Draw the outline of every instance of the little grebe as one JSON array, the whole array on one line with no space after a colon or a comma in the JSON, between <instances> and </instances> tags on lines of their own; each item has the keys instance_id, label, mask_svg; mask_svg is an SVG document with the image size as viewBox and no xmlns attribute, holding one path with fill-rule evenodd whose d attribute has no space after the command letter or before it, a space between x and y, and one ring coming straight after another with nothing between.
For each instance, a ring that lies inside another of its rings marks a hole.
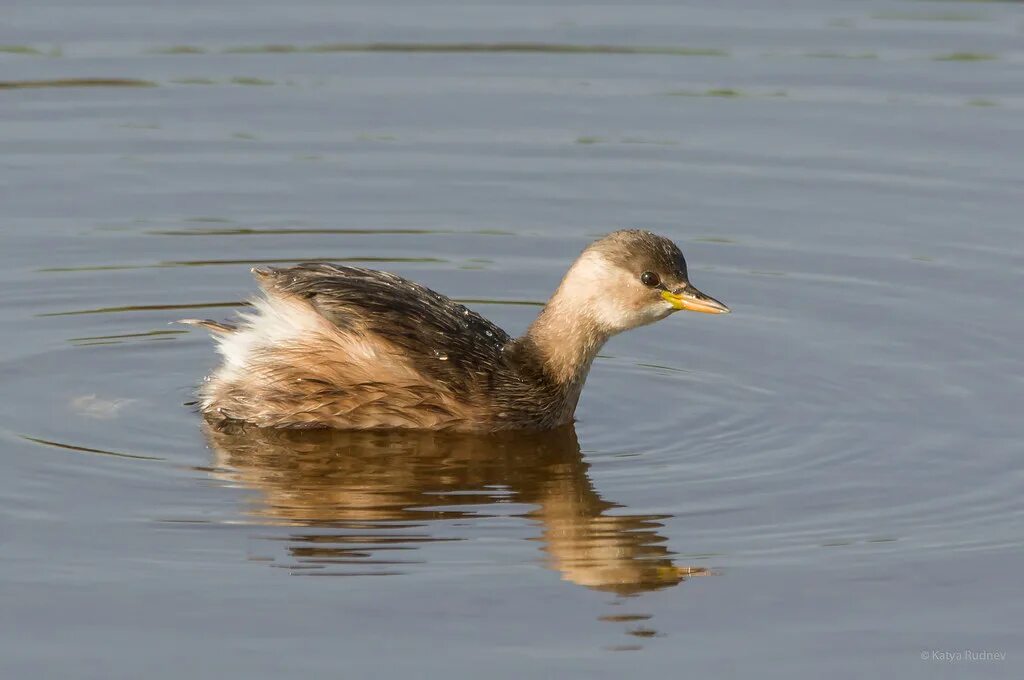
<instances>
[{"instance_id":1,"label":"little grebe","mask_svg":"<svg viewBox=\"0 0 1024 680\"><path fill-rule=\"evenodd\" d=\"M591 363L604 343L616 333L658 321L678 310L725 314L730 309L689 284L684 256L674 242L646 231L626 230L611 233L587 247L565 275L555 293L522 337L515 339L494 324L451 299L391 273L320 263L307 263L285 268L252 269L265 295L253 301L255 312L242 315L239 326L190 318L181 322L203 326L215 332L224 363L200 388L200 409L212 421L242 421L262 427L363 429L402 428L485 432L518 429L549 429L571 422Z\"/></svg>"}]
</instances>

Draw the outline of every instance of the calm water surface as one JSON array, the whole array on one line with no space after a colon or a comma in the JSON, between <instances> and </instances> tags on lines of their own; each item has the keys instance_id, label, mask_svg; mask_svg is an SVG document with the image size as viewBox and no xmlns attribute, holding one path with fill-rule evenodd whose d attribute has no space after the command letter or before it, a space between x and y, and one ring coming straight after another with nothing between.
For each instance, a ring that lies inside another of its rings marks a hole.
<instances>
[{"instance_id":1,"label":"calm water surface","mask_svg":"<svg viewBox=\"0 0 1024 680\"><path fill-rule=\"evenodd\" d=\"M647 5L160 2L40 2L4 9L0 46L0 676L5 678L422 677L823 677L1019 677L1024 669L1024 467L1022 459L1024 200L1024 5L1010 2L737 2ZM516 437L205 432L187 401L216 358L206 334L167 324L182 316L230 317L254 291L249 266L325 258L394 270L462 300L513 332L521 332L587 241L620 226L644 226L671 236L686 250L695 284L733 307L732 316L682 315L612 340L595 366L573 431ZM1004 660L934 659L968 650L1006 655Z\"/></svg>"}]
</instances>

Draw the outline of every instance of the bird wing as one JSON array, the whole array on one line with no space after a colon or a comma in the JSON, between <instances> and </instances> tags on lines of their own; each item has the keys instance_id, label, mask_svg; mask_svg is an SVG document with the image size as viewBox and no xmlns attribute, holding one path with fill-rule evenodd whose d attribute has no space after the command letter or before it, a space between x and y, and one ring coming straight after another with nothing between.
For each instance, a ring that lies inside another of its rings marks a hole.
<instances>
[{"instance_id":1,"label":"bird wing","mask_svg":"<svg viewBox=\"0 0 1024 680\"><path fill-rule=\"evenodd\" d=\"M381 340L396 348L418 372L454 390L466 389L489 374L488 368L500 363L503 348L512 338L501 328L457 302L428 288L391 273L361 268L321 263L304 263L292 267L253 269L254 275L269 296L301 299L332 324L348 332L358 332L374 340Z\"/></svg>"}]
</instances>

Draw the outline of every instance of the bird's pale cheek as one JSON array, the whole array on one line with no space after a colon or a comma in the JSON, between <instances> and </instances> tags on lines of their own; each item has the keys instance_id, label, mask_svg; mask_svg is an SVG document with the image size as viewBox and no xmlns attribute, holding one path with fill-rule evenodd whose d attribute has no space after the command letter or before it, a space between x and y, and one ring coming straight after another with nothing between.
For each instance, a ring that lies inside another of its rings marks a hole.
<instances>
[{"instance_id":1,"label":"bird's pale cheek","mask_svg":"<svg viewBox=\"0 0 1024 680\"><path fill-rule=\"evenodd\" d=\"M635 326L640 326L650 324L662 320L676 310L670 305L662 301L653 304L647 305L636 315Z\"/></svg>"},{"instance_id":2,"label":"bird's pale cheek","mask_svg":"<svg viewBox=\"0 0 1024 680\"><path fill-rule=\"evenodd\" d=\"M659 320L667 317L678 310L672 305L664 301L660 301L656 306L657 311Z\"/></svg>"},{"instance_id":3,"label":"bird's pale cheek","mask_svg":"<svg viewBox=\"0 0 1024 680\"><path fill-rule=\"evenodd\" d=\"M587 304L587 309L599 328L606 333L614 334L630 328L633 324L634 311L616 301L606 297L600 297Z\"/></svg>"}]
</instances>

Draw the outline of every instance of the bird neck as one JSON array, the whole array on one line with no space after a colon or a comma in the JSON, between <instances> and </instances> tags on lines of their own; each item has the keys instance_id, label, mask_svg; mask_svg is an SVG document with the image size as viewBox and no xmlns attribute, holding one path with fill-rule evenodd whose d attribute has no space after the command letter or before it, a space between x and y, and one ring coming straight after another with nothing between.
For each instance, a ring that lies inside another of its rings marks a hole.
<instances>
[{"instance_id":1,"label":"bird neck","mask_svg":"<svg viewBox=\"0 0 1024 680\"><path fill-rule=\"evenodd\" d=\"M546 373L558 384L575 387L581 389L595 357L610 336L587 313L585 306L565 300L558 290L528 329L524 338L534 347Z\"/></svg>"}]
</instances>

